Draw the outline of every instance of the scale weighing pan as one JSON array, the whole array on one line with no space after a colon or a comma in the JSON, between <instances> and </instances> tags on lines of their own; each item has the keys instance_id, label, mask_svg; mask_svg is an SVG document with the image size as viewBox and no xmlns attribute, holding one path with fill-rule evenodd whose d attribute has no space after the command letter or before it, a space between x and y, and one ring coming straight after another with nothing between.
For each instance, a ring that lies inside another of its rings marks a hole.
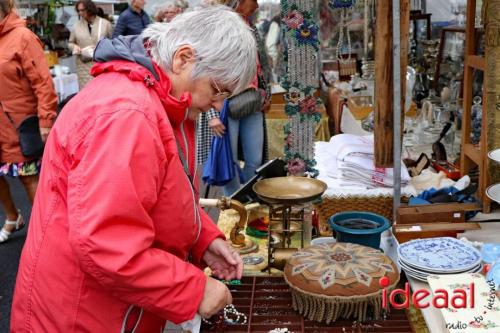
<instances>
[{"instance_id":1,"label":"scale weighing pan","mask_svg":"<svg viewBox=\"0 0 500 333\"><path fill-rule=\"evenodd\" d=\"M289 177L279 177L263 179L253 185L253 190L262 201L273 204L288 204L290 205L301 204L313 201L321 197L322 194L326 191L327 187L326 183L316 179L301 177L287 176Z\"/></svg>"}]
</instances>

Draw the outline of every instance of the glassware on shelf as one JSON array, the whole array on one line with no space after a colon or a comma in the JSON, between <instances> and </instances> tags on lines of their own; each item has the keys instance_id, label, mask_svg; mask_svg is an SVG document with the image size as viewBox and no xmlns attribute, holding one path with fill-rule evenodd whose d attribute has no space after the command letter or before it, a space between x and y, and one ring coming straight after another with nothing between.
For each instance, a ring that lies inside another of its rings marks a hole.
<instances>
[{"instance_id":1,"label":"glassware on shelf","mask_svg":"<svg viewBox=\"0 0 500 333\"><path fill-rule=\"evenodd\" d=\"M450 99L454 104L459 99L460 93L461 82L458 80L452 80L450 83Z\"/></svg>"},{"instance_id":2,"label":"glassware on shelf","mask_svg":"<svg viewBox=\"0 0 500 333\"><path fill-rule=\"evenodd\" d=\"M407 112L410 108L412 100L412 94L415 84L416 76L416 72L414 68L409 66L407 68L406 78L406 82L405 103L405 110L403 111Z\"/></svg>"},{"instance_id":3,"label":"glassware on shelf","mask_svg":"<svg viewBox=\"0 0 500 333\"><path fill-rule=\"evenodd\" d=\"M452 20L454 22L458 22L458 16L460 13L459 7L458 0L451 0L450 3L451 7L450 10L454 17Z\"/></svg>"},{"instance_id":4,"label":"glassware on shelf","mask_svg":"<svg viewBox=\"0 0 500 333\"><path fill-rule=\"evenodd\" d=\"M481 138L482 113L482 98L479 96L475 96L473 99L473 104L471 108L472 123L471 124L471 143L474 144L478 144Z\"/></svg>"},{"instance_id":5,"label":"glassware on shelf","mask_svg":"<svg viewBox=\"0 0 500 333\"><path fill-rule=\"evenodd\" d=\"M422 71L423 72L417 72L415 80L414 93L414 98L418 104L422 102L422 100L429 96L429 87L427 75L426 73Z\"/></svg>"}]
</instances>

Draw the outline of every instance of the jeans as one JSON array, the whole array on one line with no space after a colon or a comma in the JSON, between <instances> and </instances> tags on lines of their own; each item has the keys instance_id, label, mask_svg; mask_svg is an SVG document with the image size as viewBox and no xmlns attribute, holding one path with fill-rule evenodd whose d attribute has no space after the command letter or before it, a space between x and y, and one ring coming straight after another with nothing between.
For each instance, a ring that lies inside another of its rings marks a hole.
<instances>
[{"instance_id":1,"label":"jeans","mask_svg":"<svg viewBox=\"0 0 500 333\"><path fill-rule=\"evenodd\" d=\"M228 116L228 127L231 143L233 158L236 163L236 168L239 168L238 157L238 139L240 139L245 163L242 171L243 183L240 185L239 173L238 169L236 175L228 184L223 187L223 192L225 196L230 196L240 188L246 182L255 175L256 169L262 165L262 161L264 140L263 112L256 112L240 119L233 119Z\"/></svg>"}]
</instances>

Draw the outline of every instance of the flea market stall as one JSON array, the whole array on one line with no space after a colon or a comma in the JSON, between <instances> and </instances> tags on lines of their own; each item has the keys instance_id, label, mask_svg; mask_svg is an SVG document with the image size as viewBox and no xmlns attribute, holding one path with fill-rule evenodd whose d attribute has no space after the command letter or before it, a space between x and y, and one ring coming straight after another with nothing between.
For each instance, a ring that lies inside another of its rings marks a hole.
<instances>
[{"instance_id":1,"label":"flea market stall","mask_svg":"<svg viewBox=\"0 0 500 333\"><path fill-rule=\"evenodd\" d=\"M500 168L498 129L499 74L497 1L450 1L445 11L427 1L324 1L282 0L279 5L270 1L261 2L261 15L268 18L279 12L282 56L274 65L273 105L267 118L272 160L258 170L254 178L228 200L241 202L246 209L222 211L218 224L242 255L245 265L245 278L228 283L234 299L235 312L220 313L202 326L202 331L270 332L494 332L500 329L500 304L496 292L499 282L500 222L497 205L500 195L496 185ZM448 299L434 302L443 290L450 295L459 290L465 295L460 306ZM402 296L386 298L396 288ZM475 296L476 307L466 303ZM417 293L424 295L415 303Z\"/></svg>"}]
</instances>

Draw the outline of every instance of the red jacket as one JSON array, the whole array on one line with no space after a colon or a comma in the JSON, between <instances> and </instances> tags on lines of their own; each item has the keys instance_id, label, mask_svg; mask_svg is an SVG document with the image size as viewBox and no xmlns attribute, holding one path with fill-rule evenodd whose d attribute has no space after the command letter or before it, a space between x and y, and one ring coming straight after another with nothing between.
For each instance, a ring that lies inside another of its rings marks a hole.
<instances>
[{"instance_id":1,"label":"red jacket","mask_svg":"<svg viewBox=\"0 0 500 333\"><path fill-rule=\"evenodd\" d=\"M18 274L12 310L11 331L17 332L120 332L127 311L132 309L127 328L138 322L137 332L160 332L166 319L178 323L193 318L202 299L206 278L201 270L187 261L189 253L198 266L207 247L216 237L224 237L211 220L196 204L198 199L189 182L178 154L176 140L189 160L190 172L194 174L194 123L185 119L191 96L185 93L179 101L169 95L171 81L154 65L161 80L156 80L150 71L136 63L120 60L95 65L92 73L98 76L65 107L54 126L45 149L43 167Z\"/></svg>"},{"instance_id":2,"label":"red jacket","mask_svg":"<svg viewBox=\"0 0 500 333\"><path fill-rule=\"evenodd\" d=\"M25 22L14 12L10 12L0 23L0 151L0 162L18 163L30 160L22 155L19 145L19 139L16 129L24 119L32 115L38 115L40 127L51 128L56 115L57 99L47 63L44 57L42 44L36 35L27 28ZM15 126L10 122L4 111L10 115Z\"/></svg>"}]
</instances>

